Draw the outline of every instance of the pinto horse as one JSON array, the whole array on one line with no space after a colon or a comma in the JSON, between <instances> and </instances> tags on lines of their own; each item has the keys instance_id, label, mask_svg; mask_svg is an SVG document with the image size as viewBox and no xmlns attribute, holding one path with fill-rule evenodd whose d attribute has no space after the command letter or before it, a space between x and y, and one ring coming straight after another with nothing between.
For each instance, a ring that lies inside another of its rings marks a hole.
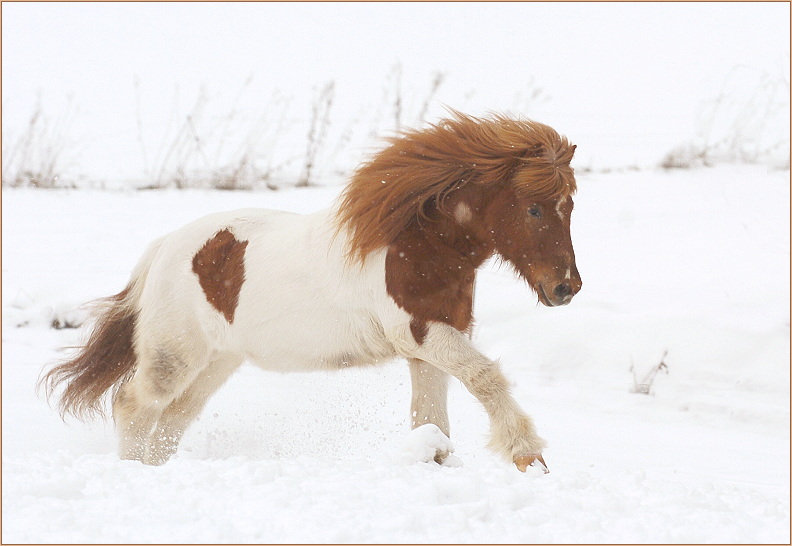
<instances>
[{"instance_id":1,"label":"pinto horse","mask_svg":"<svg viewBox=\"0 0 792 546\"><path fill-rule=\"evenodd\" d=\"M72 359L57 365L41 378L49 394L65 383L59 402L60 412L82 417L102 412L104 396L111 392L113 417L120 437L120 457L154 465L164 464L176 451L181 437L214 393L245 360L270 371L328 370L381 363L400 356L408 361L412 385L412 427L432 423L448 436L447 387L449 375L459 379L487 410L491 428L490 448L523 470L541 458L544 445L531 419L515 402L498 364L476 350L469 339L476 271L494 253L513 265L547 307L566 305L582 287L569 232L576 183L570 163L575 147L548 125L496 115L480 119L453 111L450 117L425 129L403 131L356 170L334 208L307 216L258 208L211 214L153 242L139 261L124 291L101 301L90 336ZM438 452L435 458L440 463L448 453Z\"/></svg>"}]
</instances>

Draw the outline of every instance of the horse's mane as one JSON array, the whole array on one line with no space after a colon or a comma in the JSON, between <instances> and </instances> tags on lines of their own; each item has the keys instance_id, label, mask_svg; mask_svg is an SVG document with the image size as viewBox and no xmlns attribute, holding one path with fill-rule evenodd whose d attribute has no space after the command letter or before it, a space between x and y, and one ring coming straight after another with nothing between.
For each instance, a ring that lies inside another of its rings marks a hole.
<instances>
[{"instance_id":1,"label":"horse's mane","mask_svg":"<svg viewBox=\"0 0 792 546\"><path fill-rule=\"evenodd\" d=\"M486 118L477 118L451 110L452 117L420 130L406 130L387 140L390 144L358 168L341 196L336 219L338 229L347 228L349 235L349 257L363 260L373 250L390 245L411 222L425 218L428 205L433 204L441 210L444 198L450 191L474 183L484 189L492 189L501 184L510 184L520 195L528 195L538 200L559 198L574 193L576 187L571 162L575 147L550 127L534 121L515 119L496 114Z\"/></svg>"}]
</instances>

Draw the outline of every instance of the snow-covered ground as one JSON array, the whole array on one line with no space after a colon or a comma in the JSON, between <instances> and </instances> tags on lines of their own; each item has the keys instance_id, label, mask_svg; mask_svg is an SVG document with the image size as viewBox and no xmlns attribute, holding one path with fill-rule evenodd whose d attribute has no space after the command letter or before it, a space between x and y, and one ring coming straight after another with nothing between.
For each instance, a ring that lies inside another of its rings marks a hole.
<instances>
[{"instance_id":1,"label":"snow-covered ground","mask_svg":"<svg viewBox=\"0 0 792 546\"><path fill-rule=\"evenodd\" d=\"M64 355L61 348L80 342L81 331L50 326L82 318L75 305L122 289L134 262L151 239L205 213L251 205L306 212L329 206L342 186L260 192L163 191L159 192L2 190L2 409L2 542L110 543L114 542L215 543L242 542L618 542L790 542L789 298L790 172L741 165L706 169L580 175L572 233L584 287L569 307L549 309L537 305L535 296L505 268L491 262L481 274L477 289L475 342L488 356L499 358L518 398L550 444L544 455L551 472L522 474L484 449L488 423L482 408L458 382L452 382L449 405L457 466L421 462L426 436L408 431L409 376L401 360L379 368L324 374L279 375L244 366L218 394L187 434L176 457L161 468L118 460L111 424L63 422L33 390L42 366ZM634 377L641 379L663 359L669 371L657 375L649 395L633 393Z\"/></svg>"}]
</instances>

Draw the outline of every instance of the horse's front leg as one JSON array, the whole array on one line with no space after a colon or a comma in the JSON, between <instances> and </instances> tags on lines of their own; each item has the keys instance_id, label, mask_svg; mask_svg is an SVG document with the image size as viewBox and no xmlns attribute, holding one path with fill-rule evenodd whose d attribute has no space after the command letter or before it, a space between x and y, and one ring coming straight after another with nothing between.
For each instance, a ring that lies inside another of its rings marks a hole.
<instances>
[{"instance_id":1,"label":"horse's front leg","mask_svg":"<svg viewBox=\"0 0 792 546\"><path fill-rule=\"evenodd\" d=\"M436 322L431 322L421 343L416 342L412 337L400 336L399 351L409 358L422 360L459 379L472 394L482 403L490 418L491 432L490 448L516 464L519 469L523 471L536 460L542 461L541 455L546 443L537 435L532 419L523 412L511 395L508 384L497 363L490 360L475 349L465 335L451 326Z\"/></svg>"},{"instance_id":2,"label":"horse's front leg","mask_svg":"<svg viewBox=\"0 0 792 546\"><path fill-rule=\"evenodd\" d=\"M450 429L447 408L448 374L437 367L419 359L408 358L412 387L411 412L411 424L413 429L428 424L434 424L448 437L450 437ZM448 451L438 451L434 458L436 462L440 463L448 457Z\"/></svg>"}]
</instances>

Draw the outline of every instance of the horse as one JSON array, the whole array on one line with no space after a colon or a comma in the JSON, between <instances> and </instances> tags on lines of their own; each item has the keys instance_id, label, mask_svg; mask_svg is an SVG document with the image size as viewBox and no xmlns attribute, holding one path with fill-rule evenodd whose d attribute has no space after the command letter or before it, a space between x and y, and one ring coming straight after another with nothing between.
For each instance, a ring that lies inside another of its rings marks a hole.
<instances>
[{"instance_id":1,"label":"horse","mask_svg":"<svg viewBox=\"0 0 792 546\"><path fill-rule=\"evenodd\" d=\"M397 358L405 358L411 375L411 427L433 424L450 437L446 392L450 375L458 379L485 409L491 422L489 448L524 472L530 464L548 470L542 455L545 445L532 420L514 400L499 364L480 353L470 340L477 269L493 255L512 265L546 307L565 306L582 287L569 231L576 182L570 162L576 148L548 125L495 113L476 118L451 109L448 117L426 127L400 131L356 169L332 208L307 215L253 208L210 214L152 242L133 270L126 288L100 302L87 341L72 358L56 365L39 379L50 397L60 389L59 412L82 418L104 413L108 397L119 439L120 458L162 465L176 453L180 439L206 403L244 361L279 372L337 369L379 364ZM442 462L449 454L438 448L434 461Z\"/></svg>"}]
</instances>

